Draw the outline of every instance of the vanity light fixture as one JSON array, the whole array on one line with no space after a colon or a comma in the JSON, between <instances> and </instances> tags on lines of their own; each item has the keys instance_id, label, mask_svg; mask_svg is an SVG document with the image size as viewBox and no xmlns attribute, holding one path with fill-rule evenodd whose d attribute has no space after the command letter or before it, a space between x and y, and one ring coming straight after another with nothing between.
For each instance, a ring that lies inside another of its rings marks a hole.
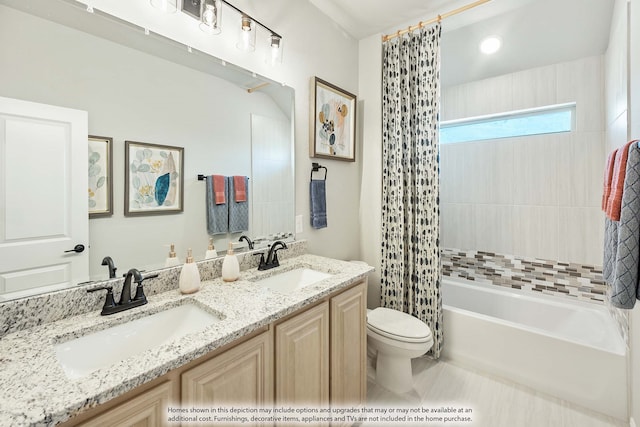
<instances>
[{"instance_id":1,"label":"vanity light fixture","mask_svg":"<svg viewBox=\"0 0 640 427\"><path fill-rule=\"evenodd\" d=\"M282 63L282 38L278 35L272 33L269 38L269 44L270 46L269 51L267 54L267 61L270 65L274 65Z\"/></svg>"},{"instance_id":2,"label":"vanity light fixture","mask_svg":"<svg viewBox=\"0 0 640 427\"><path fill-rule=\"evenodd\" d=\"M201 30L210 34L219 34L221 31L221 21L222 15L221 4L221 0L200 0L200 26Z\"/></svg>"},{"instance_id":3,"label":"vanity light fixture","mask_svg":"<svg viewBox=\"0 0 640 427\"><path fill-rule=\"evenodd\" d=\"M182 7L182 11L198 20L201 30L209 34L219 34L222 30L222 6L224 5L232 9L240 15L238 34L237 48L244 51L254 51L256 48L256 33L260 27L269 33L268 41L268 50L265 56L265 61L273 66L282 62L282 37L269 28L230 3L226 0L183 0ZM178 0L150 0L152 6L168 13L172 13L177 11Z\"/></svg>"},{"instance_id":4,"label":"vanity light fixture","mask_svg":"<svg viewBox=\"0 0 640 427\"><path fill-rule=\"evenodd\" d=\"M177 1L179 0L150 0L151 5L156 8L161 10L166 13L175 13L177 10Z\"/></svg>"},{"instance_id":5,"label":"vanity light fixture","mask_svg":"<svg viewBox=\"0 0 640 427\"><path fill-rule=\"evenodd\" d=\"M497 36L493 35L482 40L479 46L481 52L488 55L495 53L500 49L502 42L501 38Z\"/></svg>"},{"instance_id":6,"label":"vanity light fixture","mask_svg":"<svg viewBox=\"0 0 640 427\"><path fill-rule=\"evenodd\" d=\"M256 33L256 24L254 20L250 17L246 15L242 15L240 22L241 23L239 32L238 37L237 48L243 51L255 51Z\"/></svg>"}]
</instances>

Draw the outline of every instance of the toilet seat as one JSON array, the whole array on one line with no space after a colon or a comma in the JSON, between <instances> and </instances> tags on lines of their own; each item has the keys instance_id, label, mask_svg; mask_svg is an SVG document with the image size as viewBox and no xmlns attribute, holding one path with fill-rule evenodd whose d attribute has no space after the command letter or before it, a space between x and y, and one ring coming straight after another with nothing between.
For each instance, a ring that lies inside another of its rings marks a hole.
<instances>
[{"instance_id":1,"label":"toilet seat","mask_svg":"<svg viewBox=\"0 0 640 427\"><path fill-rule=\"evenodd\" d=\"M392 309L379 307L367 313L367 327L372 332L388 338L409 343L422 343L432 341L432 335L429 327L424 323L418 319L408 314Z\"/></svg>"}]
</instances>

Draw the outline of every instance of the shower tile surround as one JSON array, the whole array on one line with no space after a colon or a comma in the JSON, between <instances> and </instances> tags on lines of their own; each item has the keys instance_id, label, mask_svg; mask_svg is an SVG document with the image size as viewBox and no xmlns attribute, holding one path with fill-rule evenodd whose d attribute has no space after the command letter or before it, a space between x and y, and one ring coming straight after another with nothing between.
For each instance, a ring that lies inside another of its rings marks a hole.
<instances>
[{"instance_id":1,"label":"shower tile surround","mask_svg":"<svg viewBox=\"0 0 640 427\"><path fill-rule=\"evenodd\" d=\"M1 304L0 317L0 338L8 334L29 328L53 322L70 317L101 309L105 298L103 292L87 293L87 289L91 289L102 286L113 286L114 295L118 298L124 282L123 278L100 281L96 281L86 285L16 300L10 300ZM157 270L159 277L144 281L145 294L149 297L176 289L182 265L179 266ZM212 280L221 276L223 257L219 257L211 260L196 262L202 281ZM301 240L287 243L288 249L278 252L280 260L296 257L307 253L307 240ZM240 270L242 271L258 267L259 257L252 256L251 253L260 253L261 249L237 254L240 259Z\"/></svg>"},{"instance_id":2,"label":"shower tile surround","mask_svg":"<svg viewBox=\"0 0 640 427\"><path fill-rule=\"evenodd\" d=\"M592 303L605 304L617 322L625 343L628 343L628 316L625 310L621 310L609 305L606 295L609 288L604 281L601 267L580 264L521 257L484 251L467 251L450 248L441 248L442 276L462 278L473 281L554 296L575 299Z\"/></svg>"}]
</instances>

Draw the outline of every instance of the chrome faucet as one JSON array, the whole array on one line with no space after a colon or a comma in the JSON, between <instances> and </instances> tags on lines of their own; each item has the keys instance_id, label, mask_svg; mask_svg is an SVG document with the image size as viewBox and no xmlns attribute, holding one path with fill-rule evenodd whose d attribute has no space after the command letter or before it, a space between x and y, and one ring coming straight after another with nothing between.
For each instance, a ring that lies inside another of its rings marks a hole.
<instances>
[{"instance_id":1,"label":"chrome faucet","mask_svg":"<svg viewBox=\"0 0 640 427\"><path fill-rule=\"evenodd\" d=\"M277 251L281 249L288 249L287 245L282 241L275 241L271 246L267 254L266 261L264 257L264 253L253 254L256 255L260 255L260 262L257 270L267 270L279 266L279 261L277 255Z\"/></svg>"},{"instance_id":2,"label":"chrome faucet","mask_svg":"<svg viewBox=\"0 0 640 427\"><path fill-rule=\"evenodd\" d=\"M87 290L87 292L95 292L101 290L107 290L105 302L100 315L109 315L147 304L147 299L144 293L143 285L143 281L150 278L155 278L159 274L154 274L143 277L139 270L132 268L127 273L125 277L124 283L119 302L115 303L112 286L103 286ZM131 299L131 283L132 279L137 285L135 296Z\"/></svg>"}]
</instances>

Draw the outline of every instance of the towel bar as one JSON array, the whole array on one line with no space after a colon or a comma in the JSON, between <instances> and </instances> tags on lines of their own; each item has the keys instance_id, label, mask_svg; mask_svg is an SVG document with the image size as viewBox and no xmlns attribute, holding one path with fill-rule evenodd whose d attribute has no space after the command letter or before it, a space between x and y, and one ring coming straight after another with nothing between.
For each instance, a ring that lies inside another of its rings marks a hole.
<instances>
[{"instance_id":1,"label":"towel bar","mask_svg":"<svg viewBox=\"0 0 640 427\"><path fill-rule=\"evenodd\" d=\"M198 174L197 178L199 182L200 181L206 181L207 176L211 176L209 175ZM250 179L248 176L247 179Z\"/></svg>"}]
</instances>

